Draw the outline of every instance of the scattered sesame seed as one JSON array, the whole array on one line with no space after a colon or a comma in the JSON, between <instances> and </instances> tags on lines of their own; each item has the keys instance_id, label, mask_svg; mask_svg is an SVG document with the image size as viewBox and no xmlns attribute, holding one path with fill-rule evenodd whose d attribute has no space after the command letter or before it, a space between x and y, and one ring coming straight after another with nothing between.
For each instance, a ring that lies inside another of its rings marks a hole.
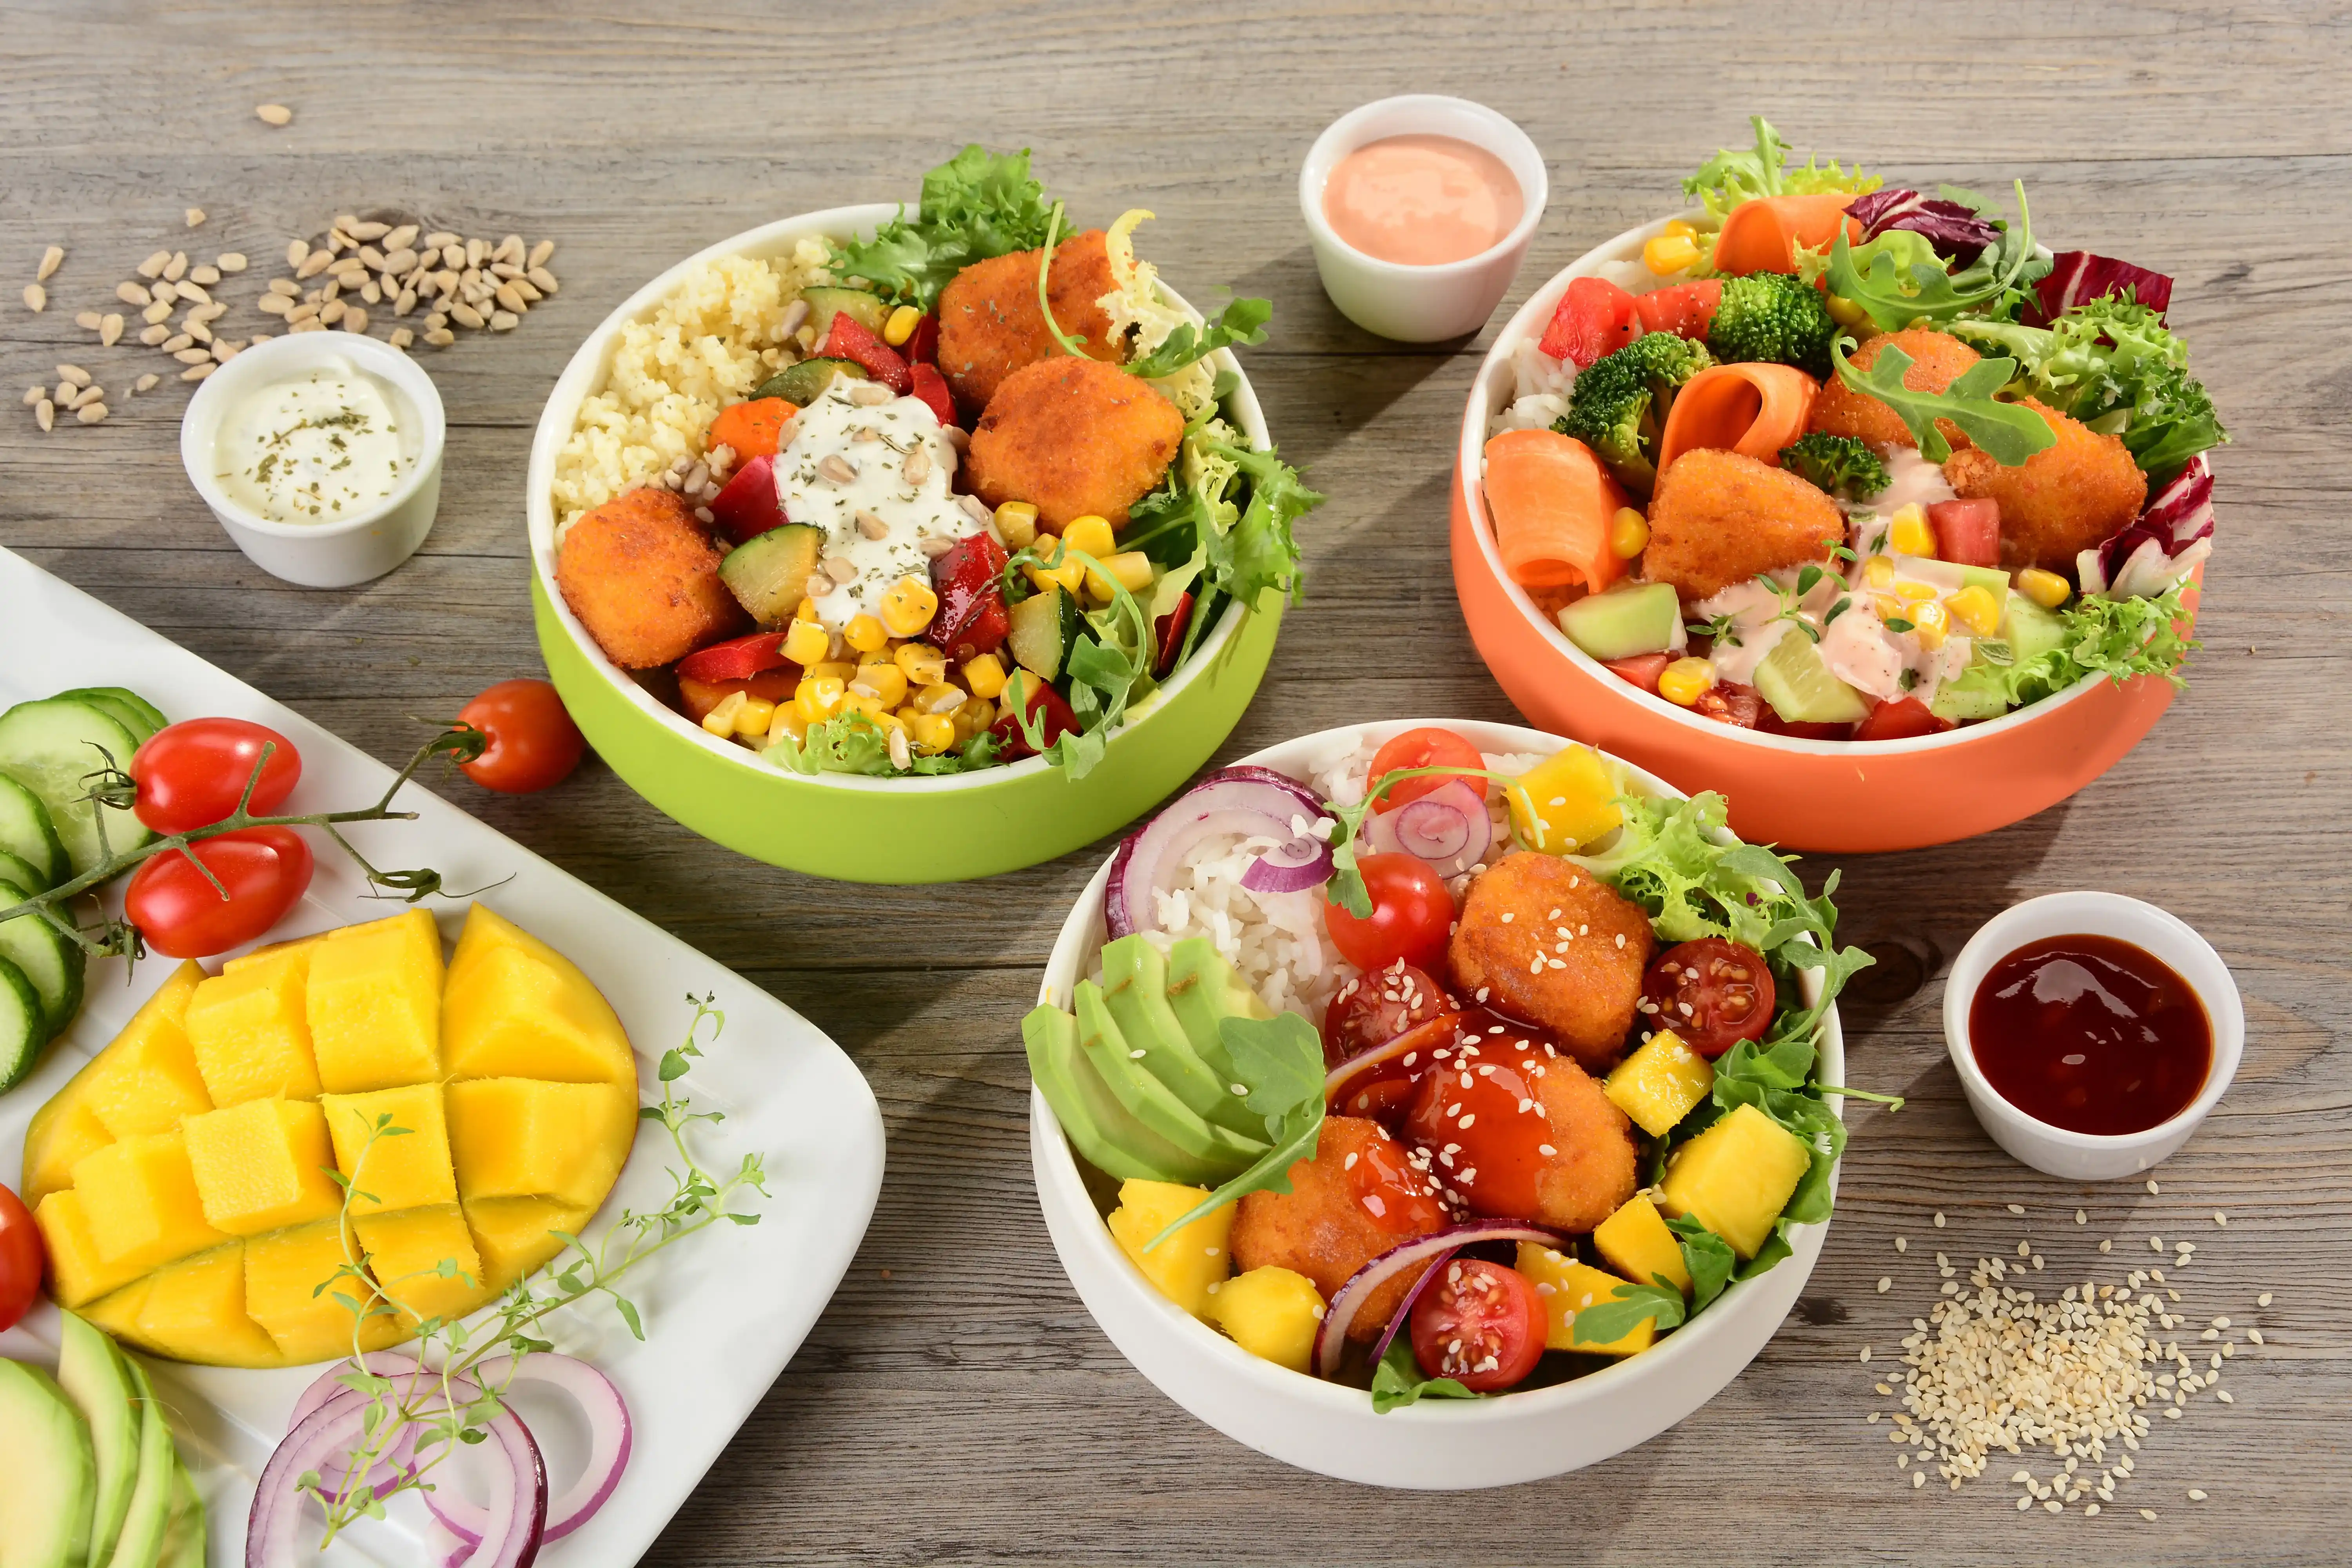
<instances>
[{"instance_id":1,"label":"scattered sesame seed","mask_svg":"<svg viewBox=\"0 0 2352 1568\"><path fill-rule=\"evenodd\" d=\"M1937 1228L1944 1228L1947 1223L1945 1215L1940 1211L1937 1211L1933 1217L1933 1223Z\"/></svg>"},{"instance_id":2,"label":"scattered sesame seed","mask_svg":"<svg viewBox=\"0 0 2352 1568\"><path fill-rule=\"evenodd\" d=\"M2227 1404L2234 1404L2233 1394L2228 1390L2217 1390L2216 1394L2217 1399Z\"/></svg>"},{"instance_id":3,"label":"scattered sesame seed","mask_svg":"<svg viewBox=\"0 0 2352 1568\"><path fill-rule=\"evenodd\" d=\"M273 127L283 127L289 123L293 116L291 110L284 106L276 104L263 104L257 107L255 112L263 122Z\"/></svg>"},{"instance_id":4,"label":"scattered sesame seed","mask_svg":"<svg viewBox=\"0 0 2352 1568\"><path fill-rule=\"evenodd\" d=\"M2257 1346L2261 1346L2266 1343L2260 1330L2256 1328L2249 1328L2247 1331L2249 1340Z\"/></svg>"},{"instance_id":5,"label":"scattered sesame seed","mask_svg":"<svg viewBox=\"0 0 2352 1568\"><path fill-rule=\"evenodd\" d=\"M2158 1517L2157 1513L2151 1509L2142 1508L2138 1511L2141 1518L2145 1521L2154 1522Z\"/></svg>"},{"instance_id":6,"label":"scattered sesame seed","mask_svg":"<svg viewBox=\"0 0 2352 1568\"><path fill-rule=\"evenodd\" d=\"M1871 1360L1871 1346L1865 1345L1861 1348L1859 1358L1860 1362L1866 1363Z\"/></svg>"},{"instance_id":7,"label":"scattered sesame seed","mask_svg":"<svg viewBox=\"0 0 2352 1568\"><path fill-rule=\"evenodd\" d=\"M2043 1502L2042 1506L2046 1511L2053 1513L2062 1512L2063 1509L2063 1503L2054 1499Z\"/></svg>"},{"instance_id":8,"label":"scattered sesame seed","mask_svg":"<svg viewBox=\"0 0 2352 1568\"><path fill-rule=\"evenodd\" d=\"M1898 1235L1894 1241L1895 1249L1899 1253L1907 1252L1907 1238Z\"/></svg>"},{"instance_id":9,"label":"scattered sesame seed","mask_svg":"<svg viewBox=\"0 0 2352 1568\"><path fill-rule=\"evenodd\" d=\"M1887 1292L1891 1289L1892 1284L1891 1277L1881 1277L1877 1283L1876 1288L1877 1292L1883 1294Z\"/></svg>"},{"instance_id":10,"label":"scattered sesame seed","mask_svg":"<svg viewBox=\"0 0 2352 1568\"><path fill-rule=\"evenodd\" d=\"M2218 1330L2230 1328L2231 1321L2226 1316L2218 1316L2211 1320L2211 1327Z\"/></svg>"},{"instance_id":11,"label":"scattered sesame seed","mask_svg":"<svg viewBox=\"0 0 2352 1568\"><path fill-rule=\"evenodd\" d=\"M1927 1476L1924 1470L1913 1474L1913 1485L1915 1490L1924 1487L1927 1479Z\"/></svg>"},{"instance_id":12,"label":"scattered sesame seed","mask_svg":"<svg viewBox=\"0 0 2352 1568\"><path fill-rule=\"evenodd\" d=\"M2159 1194L2159 1187L2158 1182L2151 1177L2146 1184L2147 1190L2152 1196Z\"/></svg>"},{"instance_id":13,"label":"scattered sesame seed","mask_svg":"<svg viewBox=\"0 0 2352 1568\"><path fill-rule=\"evenodd\" d=\"M2112 1239L2103 1239L2099 1245L2098 1250L2103 1254L2111 1253L2113 1246Z\"/></svg>"},{"instance_id":14,"label":"scattered sesame seed","mask_svg":"<svg viewBox=\"0 0 2352 1568\"><path fill-rule=\"evenodd\" d=\"M2273 1296L2272 1292L2266 1291L2257 1296L2255 1304L2259 1307L2268 1307L2273 1304Z\"/></svg>"},{"instance_id":15,"label":"scattered sesame seed","mask_svg":"<svg viewBox=\"0 0 2352 1568\"><path fill-rule=\"evenodd\" d=\"M2101 1512L2101 1504L2095 1501L2086 1505L2084 1511L2086 1516L2095 1516Z\"/></svg>"},{"instance_id":16,"label":"scattered sesame seed","mask_svg":"<svg viewBox=\"0 0 2352 1568\"><path fill-rule=\"evenodd\" d=\"M2196 1501L2207 1500L2208 1494L2204 1489L2192 1488L2189 1489L2186 1495L2189 1500Z\"/></svg>"},{"instance_id":17,"label":"scattered sesame seed","mask_svg":"<svg viewBox=\"0 0 2352 1568\"><path fill-rule=\"evenodd\" d=\"M2033 1500L2031 1496L2021 1496L2017 1500L2016 1507L2019 1511L2022 1512L2030 1510Z\"/></svg>"},{"instance_id":18,"label":"scattered sesame seed","mask_svg":"<svg viewBox=\"0 0 2352 1568\"><path fill-rule=\"evenodd\" d=\"M2158 1237L2151 1237L2148 1242L2152 1251L2161 1253L2164 1249L2161 1238Z\"/></svg>"},{"instance_id":19,"label":"scattered sesame seed","mask_svg":"<svg viewBox=\"0 0 2352 1568\"><path fill-rule=\"evenodd\" d=\"M2074 1223L2081 1226L2087 1224L2087 1215L2084 1210L2078 1208L2075 1214Z\"/></svg>"},{"instance_id":20,"label":"scattered sesame seed","mask_svg":"<svg viewBox=\"0 0 2352 1568\"><path fill-rule=\"evenodd\" d=\"M2226 1214L2217 1210L2212 1216L2217 1226L2226 1226L2227 1223Z\"/></svg>"}]
</instances>

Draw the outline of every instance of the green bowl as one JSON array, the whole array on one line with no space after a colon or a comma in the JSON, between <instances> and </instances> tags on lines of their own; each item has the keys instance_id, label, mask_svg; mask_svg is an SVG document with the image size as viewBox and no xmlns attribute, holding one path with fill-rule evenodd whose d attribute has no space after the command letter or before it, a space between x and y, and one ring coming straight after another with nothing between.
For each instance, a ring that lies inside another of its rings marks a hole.
<instances>
[{"instance_id":1,"label":"green bowl","mask_svg":"<svg viewBox=\"0 0 2352 1568\"><path fill-rule=\"evenodd\" d=\"M583 400L605 381L624 324L648 315L693 267L724 255L782 256L805 237L842 237L891 219L894 205L867 205L806 215L753 229L688 258L646 285L603 322L573 355L541 413L530 460L527 498L535 627L551 679L590 743L632 789L672 819L718 843L767 863L829 879L865 883L929 883L984 877L1055 858L1125 826L1166 797L1207 761L1239 721L1264 675L1279 630L1281 602L1270 592L1255 608L1230 605L1188 663L1111 737L1102 761L1081 781L1035 758L974 773L939 776L804 775L771 767L743 747L708 734L604 657L556 590L552 470ZM1269 446L1261 409L1239 364L1223 350L1215 363L1243 377L1226 407L1254 447Z\"/></svg>"}]
</instances>

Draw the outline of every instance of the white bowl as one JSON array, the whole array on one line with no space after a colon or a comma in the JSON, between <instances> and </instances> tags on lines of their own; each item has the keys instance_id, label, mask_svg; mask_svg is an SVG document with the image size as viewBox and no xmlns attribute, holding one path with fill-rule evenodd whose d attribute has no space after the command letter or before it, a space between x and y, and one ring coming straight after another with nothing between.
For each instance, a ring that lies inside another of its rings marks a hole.
<instances>
[{"instance_id":1,"label":"white bowl","mask_svg":"<svg viewBox=\"0 0 2352 1568\"><path fill-rule=\"evenodd\" d=\"M2209 942L2165 910L2128 897L2102 891L2079 890L2045 895L2016 904L1980 927L1958 954L1946 981L1942 1020L1949 1055L1977 1120L2001 1148L2032 1168L2066 1180L2098 1181L2128 1177L2158 1163L2182 1146L2224 1093L2242 1060L2245 1029L2241 996L2228 969ZM2073 934L2100 934L2137 944L2168 965L2189 984L2205 1008L2211 1030L2211 1059L2205 1085L2189 1105L2172 1118L2141 1132L2119 1135L2087 1134L2058 1127L2028 1115L2000 1096L1977 1065L1969 1033L1969 1016L1975 995L1989 971L2008 954L2032 942Z\"/></svg>"},{"instance_id":2,"label":"white bowl","mask_svg":"<svg viewBox=\"0 0 2352 1568\"><path fill-rule=\"evenodd\" d=\"M444 407L431 377L404 352L362 333L319 331L275 337L242 351L200 384L183 417L180 446L184 466L197 492L246 557L272 575L304 587L346 587L378 578L404 562L422 544L436 515L446 431ZM327 523L286 523L258 516L230 498L215 479L215 444L221 423L244 395L272 380L317 367L340 356L391 387L398 414L421 424L422 441L415 460L397 488L375 505Z\"/></svg>"},{"instance_id":3,"label":"white bowl","mask_svg":"<svg viewBox=\"0 0 2352 1568\"><path fill-rule=\"evenodd\" d=\"M1302 168L1299 195L1322 285L1339 310L1367 331L1397 342L1435 342L1468 335L1481 329L1508 289L1548 203L1548 174L1542 155L1524 132L1507 117L1471 100L1430 93L1388 98L1360 107L1333 122L1314 142ZM1473 258L1434 266L1404 265L1373 258L1344 242L1331 227L1322 209L1326 184L1334 166L1348 154L1373 141L1407 134L1442 134L1468 142L1496 155L1519 184L1525 208L1517 224L1496 245Z\"/></svg>"},{"instance_id":4,"label":"white bowl","mask_svg":"<svg viewBox=\"0 0 2352 1568\"><path fill-rule=\"evenodd\" d=\"M1769 1271L1731 1288L1704 1312L1649 1351L1566 1384L1473 1402L1427 1401L1376 1415L1365 1390L1322 1381L1255 1357L1167 1300L1111 1238L1049 1105L1032 1087L1032 1162L1047 1228L1067 1276L1106 1334L1138 1370L1184 1409L1237 1441L1297 1468L1351 1481L1402 1489L1465 1489L1514 1484L1565 1473L1622 1453L1685 1418L1728 1384L1772 1336L1798 1298L1822 1248L1828 1223L1791 1226L1792 1255ZM1425 723L1451 728L1488 753L1557 752L1566 741L1517 725L1423 719L1341 728L1289 741L1238 761L1306 776L1309 756L1327 754L1351 734L1378 740ZM1108 861L1087 885L1055 942L1038 999L1066 1008L1108 934L1104 913ZM1826 1015L1820 1073L1827 1082L1843 1082L1843 1037L1834 1006ZM1636 792L1679 799L1680 792L1638 769L1627 769ZM1807 996L1817 994L1817 972L1805 972Z\"/></svg>"}]
</instances>

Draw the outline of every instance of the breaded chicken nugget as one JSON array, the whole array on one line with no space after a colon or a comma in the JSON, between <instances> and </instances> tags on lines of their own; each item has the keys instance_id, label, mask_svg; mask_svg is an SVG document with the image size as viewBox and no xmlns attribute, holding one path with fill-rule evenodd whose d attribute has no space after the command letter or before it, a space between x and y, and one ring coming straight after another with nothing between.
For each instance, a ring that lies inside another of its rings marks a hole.
<instances>
[{"instance_id":1,"label":"breaded chicken nugget","mask_svg":"<svg viewBox=\"0 0 2352 1568\"><path fill-rule=\"evenodd\" d=\"M1916 327L1869 339L1848 357L1857 369L1871 369L1883 347L1891 344L1908 353L1915 363L1903 377L1906 388L1941 393L1981 358L1977 351L1953 335ZM1875 445L1917 446L1916 439L1895 411L1879 399L1851 390L1834 373L1825 380L1810 413L1810 429L1835 435L1855 437ZM1937 429L1956 450L1970 446L1969 438L1948 421L1938 421Z\"/></svg>"},{"instance_id":2,"label":"breaded chicken nugget","mask_svg":"<svg viewBox=\"0 0 2352 1568\"><path fill-rule=\"evenodd\" d=\"M2147 498L2147 479L2118 436L2096 434L2079 422L2029 398L2021 405L2038 411L2056 435L2056 442L2018 467L2003 467L1979 449L1956 451L1944 466L1945 478L1961 498L1991 498L2000 504L2000 564L2011 572L2036 565L2072 577L2078 552L2097 544L2140 515Z\"/></svg>"},{"instance_id":3,"label":"breaded chicken nugget","mask_svg":"<svg viewBox=\"0 0 2352 1568\"><path fill-rule=\"evenodd\" d=\"M1475 1013L1445 1063L1423 1073L1403 1134L1433 1157L1429 1173L1463 1207L1477 1216L1527 1220L1574 1233L1588 1232L1615 1211L1637 1189L1637 1154L1629 1120L1575 1060L1554 1053L1535 1030L1486 1033L1476 1026L1490 1016Z\"/></svg>"},{"instance_id":4,"label":"breaded chicken nugget","mask_svg":"<svg viewBox=\"0 0 2352 1568\"><path fill-rule=\"evenodd\" d=\"M721 558L680 494L647 486L626 493L587 512L574 521L562 541L555 576L564 599L613 663L628 669L663 666L746 624L745 613L718 575Z\"/></svg>"},{"instance_id":5,"label":"breaded chicken nugget","mask_svg":"<svg viewBox=\"0 0 2352 1568\"><path fill-rule=\"evenodd\" d=\"M1622 1053L1653 947L1652 929L1644 911L1581 868L1554 856L1522 850L1506 856L1473 881L1448 951L1457 990L1551 1034L1561 1050L1590 1070L1599 1071Z\"/></svg>"},{"instance_id":6,"label":"breaded chicken nugget","mask_svg":"<svg viewBox=\"0 0 2352 1568\"><path fill-rule=\"evenodd\" d=\"M1651 534L1643 557L1643 575L1650 581L1673 583L1685 601L1700 600L1760 572L1821 560L1845 536L1845 517L1821 489L1792 473L1736 452L1700 447L1682 454L1661 476L1648 515Z\"/></svg>"},{"instance_id":7,"label":"breaded chicken nugget","mask_svg":"<svg viewBox=\"0 0 2352 1568\"><path fill-rule=\"evenodd\" d=\"M1005 377L1022 367L1064 352L1049 333L1036 297L1040 251L1033 249L982 261L963 269L942 291L938 307L938 363L967 416L984 409ZM1103 232L1097 229L1074 235L1056 246L1047 287L1055 321L1065 333L1083 338L1086 355L1115 363L1124 358L1124 346L1113 339L1112 323L1097 302L1114 289Z\"/></svg>"},{"instance_id":8,"label":"breaded chicken nugget","mask_svg":"<svg viewBox=\"0 0 2352 1568\"><path fill-rule=\"evenodd\" d=\"M1328 1302L1364 1264L1406 1240L1444 1228L1452 1220L1432 1184L1408 1158L1406 1149L1375 1121L1329 1115L1321 1124L1316 1158L1291 1166L1289 1193L1253 1192L1239 1199L1228 1245L1240 1271L1270 1265L1291 1269L1309 1279ZM1380 1333L1423 1269L1408 1268L1373 1292L1350 1325L1350 1339L1369 1340Z\"/></svg>"},{"instance_id":9,"label":"breaded chicken nugget","mask_svg":"<svg viewBox=\"0 0 2352 1568\"><path fill-rule=\"evenodd\" d=\"M1159 485L1181 440L1185 420L1171 402L1148 384L1117 367L1065 354L1016 370L999 387L971 435L967 458L967 474L975 494L991 507L1014 500L1036 505L1042 524L1055 533L1072 519L1092 513L1122 526L1130 505Z\"/></svg>"}]
</instances>

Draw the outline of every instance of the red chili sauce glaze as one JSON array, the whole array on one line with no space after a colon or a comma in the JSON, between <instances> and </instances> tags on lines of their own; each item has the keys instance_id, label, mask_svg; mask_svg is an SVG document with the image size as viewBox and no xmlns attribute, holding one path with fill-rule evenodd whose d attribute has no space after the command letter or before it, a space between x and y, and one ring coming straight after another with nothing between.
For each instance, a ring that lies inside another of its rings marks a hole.
<instances>
[{"instance_id":1,"label":"red chili sauce glaze","mask_svg":"<svg viewBox=\"0 0 2352 1568\"><path fill-rule=\"evenodd\" d=\"M1429 1173L1474 1215L1524 1219L1538 1212L1538 1178L1555 1152L1538 1082L1555 1058L1553 1047L1538 1033L1483 1009L1463 1015L1454 1044L1440 1065L1423 1075L1405 1126L1405 1137L1430 1153Z\"/></svg>"},{"instance_id":2,"label":"red chili sauce glaze","mask_svg":"<svg viewBox=\"0 0 2352 1568\"><path fill-rule=\"evenodd\" d=\"M1359 1205L1374 1224L1402 1239L1428 1234L1451 1222L1452 1216L1412 1158L1412 1151L1391 1139L1369 1139L1362 1150L1350 1155L1346 1172Z\"/></svg>"},{"instance_id":3,"label":"red chili sauce glaze","mask_svg":"<svg viewBox=\"0 0 2352 1568\"><path fill-rule=\"evenodd\" d=\"M2183 978L2156 956L2129 942L2101 935L2077 934L2044 939L2017 949L1992 966L1970 1003L1969 1037L1975 1058L1995 1092L2030 1116L2066 1130L2095 1135L2129 1134L2158 1126L2189 1107L2206 1083L2212 1058L2211 1026L2200 997Z\"/></svg>"}]
</instances>

